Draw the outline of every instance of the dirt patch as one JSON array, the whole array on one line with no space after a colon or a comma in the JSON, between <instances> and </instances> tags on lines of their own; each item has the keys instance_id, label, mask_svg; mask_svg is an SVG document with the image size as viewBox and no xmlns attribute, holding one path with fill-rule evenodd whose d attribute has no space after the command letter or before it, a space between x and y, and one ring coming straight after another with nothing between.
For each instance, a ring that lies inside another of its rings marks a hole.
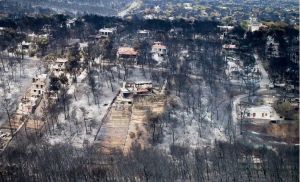
<instances>
[{"instance_id":1,"label":"dirt patch","mask_svg":"<svg viewBox=\"0 0 300 182\"><path fill-rule=\"evenodd\" d=\"M140 145L142 149L146 148L150 146L149 139L151 137L149 133L149 128L151 123L149 123L150 118L149 113L151 113L151 117L157 116L161 115L164 111L165 101L165 97L161 96L156 96L154 97L147 97L136 99L135 98L134 103L131 115L131 121L129 127L129 132L128 130L129 135L127 138L126 143L124 148L124 152L126 153L131 150L130 149L133 143L136 144Z\"/></svg>"},{"instance_id":2,"label":"dirt patch","mask_svg":"<svg viewBox=\"0 0 300 182\"><path fill-rule=\"evenodd\" d=\"M267 134L277 137L282 138L290 139L294 138L297 139L297 144L299 140L299 127L298 123L280 124L278 124L270 123L267 128Z\"/></svg>"},{"instance_id":3,"label":"dirt patch","mask_svg":"<svg viewBox=\"0 0 300 182\"><path fill-rule=\"evenodd\" d=\"M299 143L299 127L298 122L294 121L296 122L286 123L269 123L267 122L266 124L258 125L252 123L248 123L243 125L243 131L252 132L250 131L255 132L260 134L262 135L264 139L278 141L282 141L288 143L292 143L296 144Z\"/></svg>"}]
</instances>

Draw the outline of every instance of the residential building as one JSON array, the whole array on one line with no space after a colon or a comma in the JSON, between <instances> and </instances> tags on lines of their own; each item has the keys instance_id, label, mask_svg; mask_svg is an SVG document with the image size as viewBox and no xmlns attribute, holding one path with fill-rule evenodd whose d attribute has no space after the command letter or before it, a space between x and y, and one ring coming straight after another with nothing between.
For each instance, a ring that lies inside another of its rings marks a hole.
<instances>
[{"instance_id":1,"label":"residential building","mask_svg":"<svg viewBox=\"0 0 300 182\"><path fill-rule=\"evenodd\" d=\"M164 45L160 42L154 42L154 45L152 47L152 51L151 51L153 55L158 55L160 57L164 57L167 53L167 49L165 45Z\"/></svg>"},{"instance_id":2,"label":"residential building","mask_svg":"<svg viewBox=\"0 0 300 182\"><path fill-rule=\"evenodd\" d=\"M111 36L116 32L116 28L103 28L99 30L99 33L100 37L104 37L107 38Z\"/></svg>"},{"instance_id":3,"label":"residential building","mask_svg":"<svg viewBox=\"0 0 300 182\"><path fill-rule=\"evenodd\" d=\"M44 94L44 93L46 89L46 84L47 74L42 74L32 79L31 92L31 97L39 97Z\"/></svg>"},{"instance_id":4,"label":"residential building","mask_svg":"<svg viewBox=\"0 0 300 182\"><path fill-rule=\"evenodd\" d=\"M134 95L135 96L142 95L148 95L152 93L153 86L151 81L138 81L134 82L123 82L122 88L120 89L120 93L117 99L118 104L119 103L126 104L132 104Z\"/></svg>"},{"instance_id":5,"label":"residential building","mask_svg":"<svg viewBox=\"0 0 300 182\"><path fill-rule=\"evenodd\" d=\"M143 38L151 36L150 35L150 31L148 30L138 30L138 33L137 31L139 38Z\"/></svg>"},{"instance_id":6,"label":"residential building","mask_svg":"<svg viewBox=\"0 0 300 182\"><path fill-rule=\"evenodd\" d=\"M275 120L281 120L281 118L277 113L271 106L267 105L263 105L259 106L254 106L243 109L246 111L242 111L241 114L244 118L253 119L258 119Z\"/></svg>"}]
</instances>

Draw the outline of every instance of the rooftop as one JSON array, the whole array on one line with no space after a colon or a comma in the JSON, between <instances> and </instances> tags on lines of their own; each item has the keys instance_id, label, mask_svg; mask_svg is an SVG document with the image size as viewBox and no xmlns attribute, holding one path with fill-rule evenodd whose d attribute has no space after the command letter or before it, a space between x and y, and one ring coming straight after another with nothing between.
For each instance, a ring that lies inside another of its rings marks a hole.
<instances>
[{"instance_id":1,"label":"rooftop","mask_svg":"<svg viewBox=\"0 0 300 182\"><path fill-rule=\"evenodd\" d=\"M112 32L116 31L116 28L102 28L98 31L101 32L109 32L114 33Z\"/></svg>"},{"instance_id":2,"label":"rooftop","mask_svg":"<svg viewBox=\"0 0 300 182\"><path fill-rule=\"evenodd\" d=\"M154 42L154 46L153 44L152 48L165 49L167 49L165 48L167 47L160 42Z\"/></svg>"},{"instance_id":3,"label":"rooftop","mask_svg":"<svg viewBox=\"0 0 300 182\"><path fill-rule=\"evenodd\" d=\"M273 112L274 110L271 106L267 105L263 105L259 106L253 106L246 109L250 112L259 111L257 110L261 111L268 112Z\"/></svg>"},{"instance_id":4,"label":"rooftop","mask_svg":"<svg viewBox=\"0 0 300 182\"><path fill-rule=\"evenodd\" d=\"M136 56L138 54L137 51L134 50L134 48L128 47L121 47L119 48L117 53L120 55L131 55Z\"/></svg>"}]
</instances>

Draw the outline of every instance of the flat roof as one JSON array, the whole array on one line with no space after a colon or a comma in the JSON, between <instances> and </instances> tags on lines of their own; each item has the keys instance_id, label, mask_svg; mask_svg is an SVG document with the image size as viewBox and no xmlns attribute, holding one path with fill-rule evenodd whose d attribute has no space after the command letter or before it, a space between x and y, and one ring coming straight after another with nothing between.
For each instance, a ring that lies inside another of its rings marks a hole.
<instances>
[{"instance_id":1,"label":"flat roof","mask_svg":"<svg viewBox=\"0 0 300 182\"><path fill-rule=\"evenodd\" d=\"M112 32L116 31L116 28L102 28L98 31L103 32L109 32L114 33Z\"/></svg>"},{"instance_id":2,"label":"flat roof","mask_svg":"<svg viewBox=\"0 0 300 182\"><path fill-rule=\"evenodd\" d=\"M252 112L259 111L257 110L267 112L271 112L275 111L271 106L267 105L262 105L260 106L254 106L247 108L247 111Z\"/></svg>"},{"instance_id":3,"label":"flat roof","mask_svg":"<svg viewBox=\"0 0 300 182\"><path fill-rule=\"evenodd\" d=\"M137 51L134 50L134 48L128 47L121 47L119 48L117 53L120 55L137 55L138 54Z\"/></svg>"},{"instance_id":4,"label":"flat roof","mask_svg":"<svg viewBox=\"0 0 300 182\"><path fill-rule=\"evenodd\" d=\"M138 30L138 33L143 34L147 34L151 32L148 30Z\"/></svg>"}]
</instances>

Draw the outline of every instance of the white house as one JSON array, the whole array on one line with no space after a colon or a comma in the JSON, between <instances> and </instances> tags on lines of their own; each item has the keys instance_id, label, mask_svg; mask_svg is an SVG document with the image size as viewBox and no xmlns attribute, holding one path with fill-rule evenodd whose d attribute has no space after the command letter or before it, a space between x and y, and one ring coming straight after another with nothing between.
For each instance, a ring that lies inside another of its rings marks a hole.
<instances>
[{"instance_id":1,"label":"white house","mask_svg":"<svg viewBox=\"0 0 300 182\"><path fill-rule=\"evenodd\" d=\"M103 28L99 30L99 34L102 38L103 37L107 38L111 36L116 32L116 28Z\"/></svg>"},{"instance_id":2,"label":"white house","mask_svg":"<svg viewBox=\"0 0 300 182\"><path fill-rule=\"evenodd\" d=\"M164 57L167 53L167 49L165 45L164 45L160 42L154 42L154 46L153 44L152 49L151 51L153 55L158 55L160 57Z\"/></svg>"},{"instance_id":3,"label":"white house","mask_svg":"<svg viewBox=\"0 0 300 182\"><path fill-rule=\"evenodd\" d=\"M151 94L151 93L153 86L151 81L138 81L134 82L123 82L122 88L120 89L120 93L117 99L117 100L119 103L128 104L132 104L133 98L133 96L138 95L146 95Z\"/></svg>"},{"instance_id":4,"label":"white house","mask_svg":"<svg viewBox=\"0 0 300 182\"><path fill-rule=\"evenodd\" d=\"M261 106L254 106L247 108L243 109L245 110L241 112L241 114L244 118L253 119L258 119L275 120L279 120L281 119L279 115L277 113L271 106L267 105L263 105Z\"/></svg>"}]
</instances>

